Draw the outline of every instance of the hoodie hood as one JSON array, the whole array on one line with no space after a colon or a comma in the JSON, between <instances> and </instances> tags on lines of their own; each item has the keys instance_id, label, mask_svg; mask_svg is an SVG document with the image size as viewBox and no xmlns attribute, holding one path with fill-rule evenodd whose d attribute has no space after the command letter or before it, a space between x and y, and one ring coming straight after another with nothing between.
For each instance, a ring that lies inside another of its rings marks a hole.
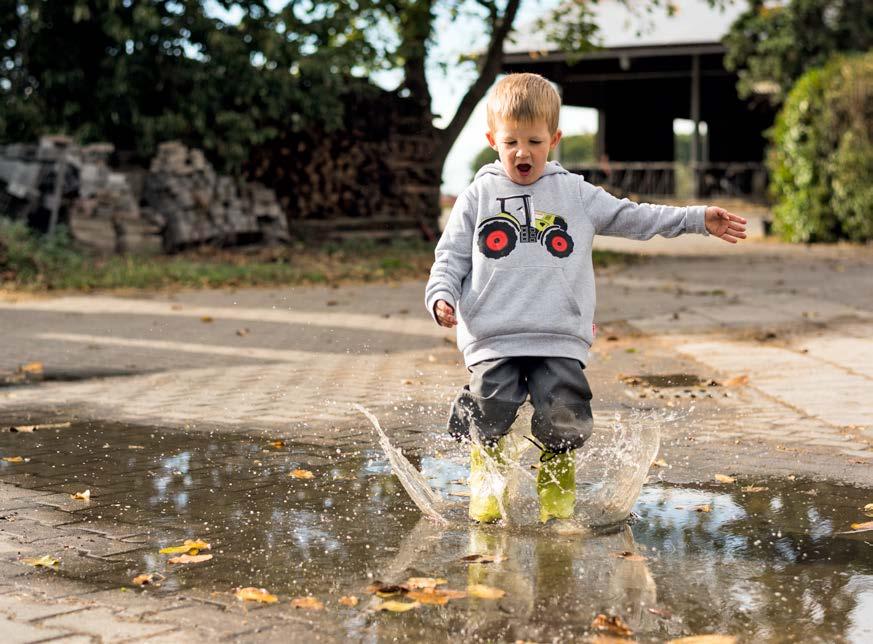
<instances>
[{"instance_id":1,"label":"hoodie hood","mask_svg":"<svg viewBox=\"0 0 873 644\"><path fill-rule=\"evenodd\" d=\"M479 179L484 176L489 175L496 175L511 180L499 160L497 160L484 166L476 173L474 181ZM556 161L548 161L545 166L543 173L540 178L550 175L557 174L571 174Z\"/></svg>"}]
</instances>

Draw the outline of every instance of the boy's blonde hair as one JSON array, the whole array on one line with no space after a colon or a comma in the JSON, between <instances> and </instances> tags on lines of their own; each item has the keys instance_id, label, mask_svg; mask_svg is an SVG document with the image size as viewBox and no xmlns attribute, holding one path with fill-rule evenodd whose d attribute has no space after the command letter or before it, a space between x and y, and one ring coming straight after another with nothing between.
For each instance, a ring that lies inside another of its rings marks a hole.
<instances>
[{"instance_id":1,"label":"boy's blonde hair","mask_svg":"<svg viewBox=\"0 0 873 644\"><path fill-rule=\"evenodd\" d=\"M498 121L529 123L542 119L547 123L550 134L554 134L558 129L561 100L559 95L552 85L541 75L530 73L515 73L502 78L493 88L487 101L487 122L490 132L495 132L498 126Z\"/></svg>"}]
</instances>

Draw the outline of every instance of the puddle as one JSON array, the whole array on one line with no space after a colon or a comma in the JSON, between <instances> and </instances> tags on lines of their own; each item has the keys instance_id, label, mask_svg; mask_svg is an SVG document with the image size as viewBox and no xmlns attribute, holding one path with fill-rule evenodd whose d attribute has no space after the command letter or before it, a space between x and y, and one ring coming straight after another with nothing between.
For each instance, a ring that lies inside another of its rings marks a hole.
<instances>
[{"instance_id":1,"label":"puddle","mask_svg":"<svg viewBox=\"0 0 873 644\"><path fill-rule=\"evenodd\" d=\"M644 386L658 388L709 386L712 381L701 379L698 375L683 373L678 373L674 374L642 374L622 377L624 384L635 386Z\"/></svg>"},{"instance_id":2,"label":"puddle","mask_svg":"<svg viewBox=\"0 0 873 644\"><path fill-rule=\"evenodd\" d=\"M584 637L597 613L619 614L642 643L707 632L736 635L740 641L865 642L873 641L873 534L838 535L852 523L865 520L861 508L873 500L870 491L799 481L740 480L735 486L675 486L659 483L645 485L633 509L639 519L613 533L583 538L557 536L541 529L480 527L459 523L446 527L422 517L397 481L368 427L361 441L327 447L289 439L278 450L268 443L277 436L189 433L123 426L74 423L72 427L26 434L0 433L0 455L31 458L23 463L0 462L0 481L46 492L26 508L11 509L4 497L0 530L40 544L36 521L49 521L31 508L37 502L62 529L106 530L117 536L115 552L93 553L83 564L52 537L45 551L63 561L58 572L36 571L32 574L63 575L111 587L129 586L133 575L154 570L168 576L158 594L194 591L226 595L237 586L265 587L284 598L312 594L325 602L324 615L351 639L454 641L479 635L493 641L550 641ZM454 590L479 582L507 591L500 601L462 599L401 614L371 614L363 588L375 580L401 582L412 576L443 577ZM444 443L440 458L405 453L440 494L462 491L466 471L452 444ZM173 569L158 549L196 536L213 544L211 562ZM497 564L467 564L460 560L471 553L504 556ZM338 597L353 594L364 599L356 609L339 607ZM69 499L70 492L91 489L90 505ZM314 472L311 480L288 477L295 468ZM88 550L88 540L79 540L72 549ZM769 489L742 493L745 484ZM627 551L644 557L621 558Z\"/></svg>"}]
</instances>

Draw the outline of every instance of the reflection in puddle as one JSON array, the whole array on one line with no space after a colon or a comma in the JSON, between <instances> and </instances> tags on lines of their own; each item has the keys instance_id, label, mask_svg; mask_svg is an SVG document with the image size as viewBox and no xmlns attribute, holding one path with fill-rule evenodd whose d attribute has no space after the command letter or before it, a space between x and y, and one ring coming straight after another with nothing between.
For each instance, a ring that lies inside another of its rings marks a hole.
<instances>
[{"instance_id":1,"label":"reflection in puddle","mask_svg":"<svg viewBox=\"0 0 873 644\"><path fill-rule=\"evenodd\" d=\"M281 450L249 435L188 434L119 426L74 425L65 430L0 435L0 453L30 457L29 463L0 463L0 482L59 493L36 499L49 505L79 488L93 490L90 505L68 507L72 529L112 525L129 534L146 533L125 552L105 556L106 569L80 571L63 565L58 573L116 587L127 585L134 574L155 570L169 577L157 593L170 594L191 590L225 593L238 586L265 587L285 597L312 594L326 602L324 616L353 639L422 639L442 641L479 636L498 641L582 638L598 613L620 615L642 641L658 641L690 634L717 633L737 635L741 641L873 641L873 534L837 535L864 517L860 509L872 500L868 491L799 481L740 481L735 485L677 487L663 484L645 486L634 510L640 519L614 532L587 538L561 537L533 527L479 527L461 523L444 528L422 518L394 477L374 442L330 448L288 439ZM443 577L449 588L462 590L476 582L506 590L499 602L467 598L396 615L368 613L366 599L356 610L337 607L340 595L362 595L371 581L401 582L411 576ZM442 494L460 490L466 474L459 453L412 460ZM157 549L196 536L212 542L214 559L198 566L171 569ZM472 553L504 557L494 564L467 564L461 558ZM316 478L301 481L288 475L296 468L311 470ZM752 484L768 489L742 493L741 486Z\"/></svg>"}]
</instances>

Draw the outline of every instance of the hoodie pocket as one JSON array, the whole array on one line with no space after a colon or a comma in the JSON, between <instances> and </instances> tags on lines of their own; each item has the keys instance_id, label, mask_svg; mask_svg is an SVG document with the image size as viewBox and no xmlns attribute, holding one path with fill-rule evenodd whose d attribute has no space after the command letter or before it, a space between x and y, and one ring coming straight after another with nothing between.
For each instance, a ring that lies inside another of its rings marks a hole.
<instances>
[{"instance_id":1,"label":"hoodie pocket","mask_svg":"<svg viewBox=\"0 0 873 644\"><path fill-rule=\"evenodd\" d=\"M580 335L582 316L578 302L567 281L562 270L551 267L519 267L515 268L495 268L484 288L476 299L467 306L461 305L460 314L473 340L480 340L489 336L523 333L544 333Z\"/></svg>"}]
</instances>

